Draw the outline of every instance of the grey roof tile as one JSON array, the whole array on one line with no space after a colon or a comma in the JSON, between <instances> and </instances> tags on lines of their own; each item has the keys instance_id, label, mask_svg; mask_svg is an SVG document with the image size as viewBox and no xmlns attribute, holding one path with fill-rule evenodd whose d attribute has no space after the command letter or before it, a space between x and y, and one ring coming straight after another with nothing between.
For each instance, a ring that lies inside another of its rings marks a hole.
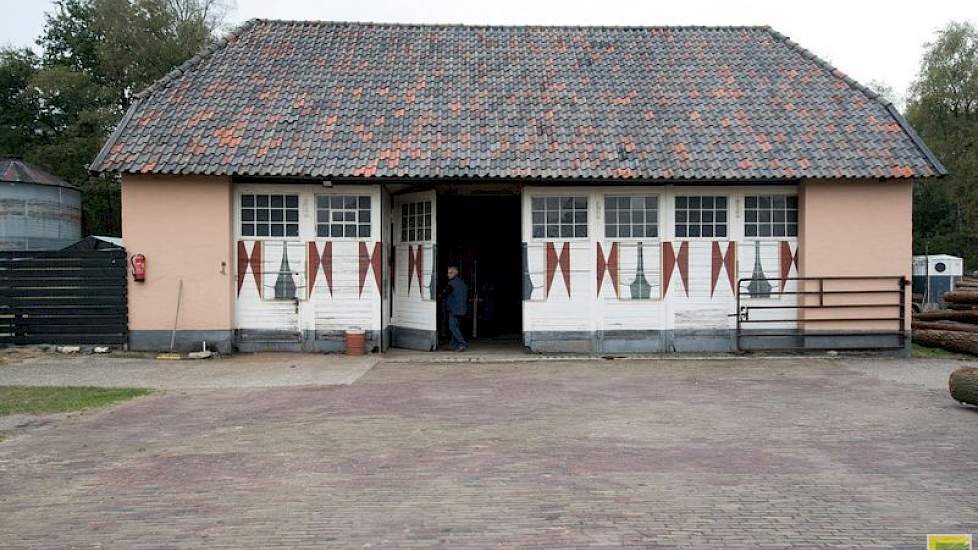
<instances>
[{"instance_id":1,"label":"grey roof tile","mask_svg":"<svg viewBox=\"0 0 978 550\"><path fill-rule=\"evenodd\" d=\"M90 168L100 172L319 177L506 177L723 180L846 177L908 178L944 175L944 168L891 105L768 27L521 27L268 21L255 19L142 92Z\"/></svg>"}]
</instances>

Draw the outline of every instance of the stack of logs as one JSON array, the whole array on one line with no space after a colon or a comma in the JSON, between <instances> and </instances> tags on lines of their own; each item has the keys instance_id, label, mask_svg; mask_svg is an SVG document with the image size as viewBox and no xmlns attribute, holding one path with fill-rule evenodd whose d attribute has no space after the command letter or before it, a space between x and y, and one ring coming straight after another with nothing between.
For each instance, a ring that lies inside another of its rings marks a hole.
<instances>
[{"instance_id":1,"label":"stack of logs","mask_svg":"<svg viewBox=\"0 0 978 550\"><path fill-rule=\"evenodd\" d=\"M946 305L946 309L915 313L912 320L913 341L924 346L941 348L951 351L978 355L978 275L963 276L956 284L955 290L944 294L943 299Z\"/></svg>"}]
</instances>

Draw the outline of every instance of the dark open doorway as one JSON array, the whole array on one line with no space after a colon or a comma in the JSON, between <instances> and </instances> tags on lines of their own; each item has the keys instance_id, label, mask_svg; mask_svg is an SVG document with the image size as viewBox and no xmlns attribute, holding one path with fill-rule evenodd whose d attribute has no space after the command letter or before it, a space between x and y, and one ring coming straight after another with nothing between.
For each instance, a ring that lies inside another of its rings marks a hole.
<instances>
[{"instance_id":1,"label":"dark open doorway","mask_svg":"<svg viewBox=\"0 0 978 550\"><path fill-rule=\"evenodd\" d=\"M462 326L465 336L480 346L489 342L518 344L521 340L522 329L520 196L515 193L502 195L473 195L447 194L439 197L437 218L438 222L438 280L443 286L447 267L453 265L458 266L462 277L470 288L470 308ZM443 307L439 307L439 338L443 341L449 340Z\"/></svg>"}]
</instances>

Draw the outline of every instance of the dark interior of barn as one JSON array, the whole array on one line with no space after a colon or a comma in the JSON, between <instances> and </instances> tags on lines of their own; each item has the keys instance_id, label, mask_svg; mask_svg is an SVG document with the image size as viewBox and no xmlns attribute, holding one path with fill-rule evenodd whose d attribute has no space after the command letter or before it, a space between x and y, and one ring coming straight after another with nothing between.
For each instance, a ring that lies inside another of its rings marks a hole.
<instances>
[{"instance_id":1,"label":"dark interior of barn","mask_svg":"<svg viewBox=\"0 0 978 550\"><path fill-rule=\"evenodd\" d=\"M457 266L470 291L469 313L462 321L463 332L468 340L481 344L518 342L522 331L520 198L518 194L450 194L439 196L437 218L438 279L440 288L445 287L447 266ZM442 342L448 341L447 319L443 308L439 307L439 337Z\"/></svg>"}]
</instances>

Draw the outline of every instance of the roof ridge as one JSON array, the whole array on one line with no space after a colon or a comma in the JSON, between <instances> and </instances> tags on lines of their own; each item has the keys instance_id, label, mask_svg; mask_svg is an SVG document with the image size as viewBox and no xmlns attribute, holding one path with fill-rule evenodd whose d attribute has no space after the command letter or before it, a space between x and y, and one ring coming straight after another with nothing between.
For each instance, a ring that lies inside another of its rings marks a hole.
<instances>
[{"instance_id":1,"label":"roof ridge","mask_svg":"<svg viewBox=\"0 0 978 550\"><path fill-rule=\"evenodd\" d=\"M534 24L479 24L457 23L413 23L362 21L344 21L311 19L307 20L295 19L276 19L259 18L248 21L252 23L288 24L299 24L321 26L334 26L351 25L379 27L455 28L490 29L508 28L515 29L603 29L636 30L757 30L770 29L768 25L578 25L572 24L556 25Z\"/></svg>"},{"instance_id":2,"label":"roof ridge","mask_svg":"<svg viewBox=\"0 0 978 550\"><path fill-rule=\"evenodd\" d=\"M133 100L124 115L117 124L88 168L92 172L97 171L96 167L102 164L123 131L128 125L143 99L155 91L161 89L227 46L233 40L256 25L259 19L253 18L236 27L219 39L212 42L203 48L196 54L179 65L138 93L133 96Z\"/></svg>"},{"instance_id":3,"label":"roof ridge","mask_svg":"<svg viewBox=\"0 0 978 550\"><path fill-rule=\"evenodd\" d=\"M914 145L925 157L935 170L939 177L947 175L946 169L940 161L926 146L912 127L889 100L854 79L818 55L790 39L787 35L780 33L769 26L765 27L772 36L803 56L842 80L850 87L862 93L872 101L879 103L900 127Z\"/></svg>"},{"instance_id":4,"label":"roof ridge","mask_svg":"<svg viewBox=\"0 0 978 550\"><path fill-rule=\"evenodd\" d=\"M255 18L245 22L230 31L219 39L212 42L203 48L196 54L179 65L135 95L134 99L139 100L176 79L218 51L223 49L233 40L252 28L260 19Z\"/></svg>"}]
</instances>

